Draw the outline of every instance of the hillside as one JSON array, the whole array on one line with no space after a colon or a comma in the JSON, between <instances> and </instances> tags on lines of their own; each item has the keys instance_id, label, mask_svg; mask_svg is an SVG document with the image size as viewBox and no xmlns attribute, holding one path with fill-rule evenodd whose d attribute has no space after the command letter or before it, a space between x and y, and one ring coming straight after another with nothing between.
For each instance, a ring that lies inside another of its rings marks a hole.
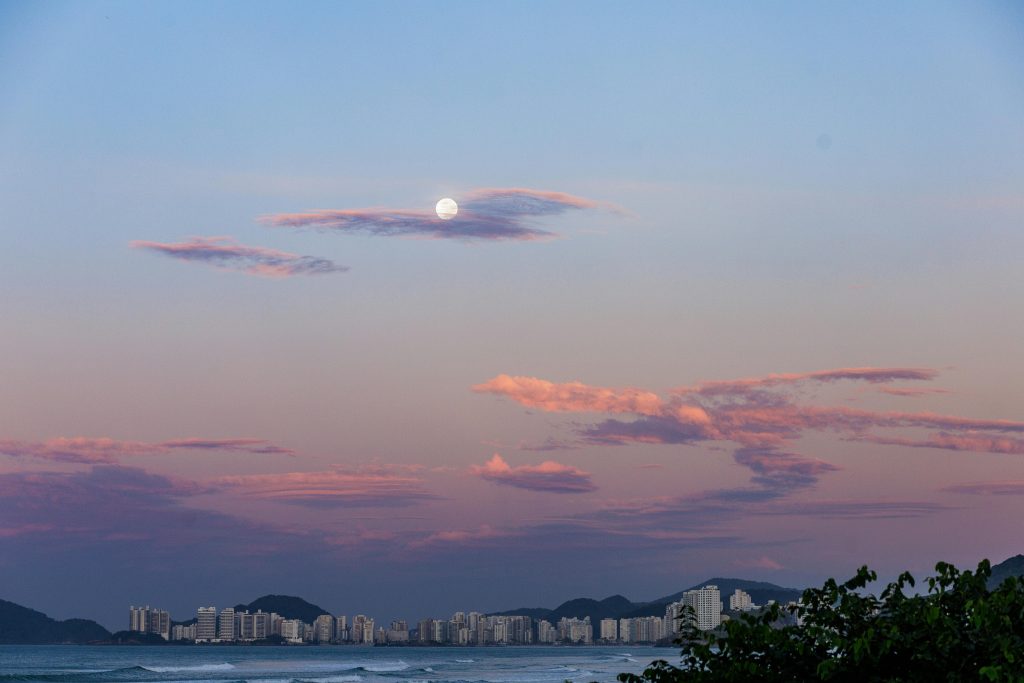
<instances>
[{"instance_id":1,"label":"hillside","mask_svg":"<svg viewBox=\"0 0 1024 683\"><path fill-rule=\"evenodd\" d=\"M1002 581L1011 576L1024 577L1024 555L1016 555L992 567L992 574L988 583L989 589L994 588L999 585Z\"/></svg>"},{"instance_id":2,"label":"hillside","mask_svg":"<svg viewBox=\"0 0 1024 683\"><path fill-rule=\"evenodd\" d=\"M654 616L664 616L666 607L671 603L679 600L686 591L695 590L707 585L714 585L719 588L725 609L728 610L728 598L737 589L747 592L755 604L764 605L770 600L782 603L799 600L803 591L795 589L782 587L771 583L752 581L742 579L715 577L678 592L650 602L638 604L634 609L621 616L625 617Z\"/></svg>"},{"instance_id":3,"label":"hillside","mask_svg":"<svg viewBox=\"0 0 1024 683\"><path fill-rule=\"evenodd\" d=\"M287 619L298 619L311 624L319 615L331 613L327 610L312 604L299 597L279 595L265 595L246 605L242 604L234 606L236 611L248 610L250 612L262 611L268 613L273 611Z\"/></svg>"},{"instance_id":4,"label":"hillside","mask_svg":"<svg viewBox=\"0 0 1024 683\"><path fill-rule=\"evenodd\" d=\"M540 608L519 608L495 613L494 614L528 616L535 619L545 619L553 623L564 617L590 617L593 625L603 618L628 618L644 616L664 616L667 605L678 600L685 591L678 592L652 601L635 603L620 595L615 595L600 601L588 598L577 598L563 603L554 609ZM710 584L718 586L727 609L728 597L738 588L748 592L755 603L761 605L772 599L782 603L799 599L803 591L774 585L770 583L728 578L712 578L685 590L693 590Z\"/></svg>"},{"instance_id":5,"label":"hillside","mask_svg":"<svg viewBox=\"0 0 1024 683\"><path fill-rule=\"evenodd\" d=\"M0 643L8 644L84 643L109 638L110 632L92 620L81 619L55 620L40 612L0 599Z\"/></svg>"}]
</instances>

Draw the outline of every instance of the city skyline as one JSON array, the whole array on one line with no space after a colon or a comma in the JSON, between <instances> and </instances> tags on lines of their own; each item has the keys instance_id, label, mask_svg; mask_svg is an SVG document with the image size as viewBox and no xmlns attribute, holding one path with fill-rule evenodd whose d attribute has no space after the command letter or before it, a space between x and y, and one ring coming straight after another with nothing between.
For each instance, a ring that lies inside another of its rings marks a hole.
<instances>
[{"instance_id":1,"label":"city skyline","mask_svg":"<svg viewBox=\"0 0 1024 683\"><path fill-rule=\"evenodd\" d=\"M194 619L174 623L168 611L148 606L129 608L128 631L158 635L166 641L191 641L197 644L206 643L251 642L278 636L287 644L426 645L487 646L494 645L655 643L677 637L688 623L702 631L717 629L726 617L718 586L709 584L682 593L679 600L666 604L664 616L610 617L592 621L590 616L562 617L555 622L537 617L457 611L449 619L429 617L419 620L413 629L406 620L392 620L387 628L364 614L354 615L350 626L347 615L321 614L310 622L260 609L229 607L218 610L215 606L197 607ZM745 591L737 588L729 598L729 612L747 612L759 608Z\"/></svg>"},{"instance_id":2,"label":"city skyline","mask_svg":"<svg viewBox=\"0 0 1024 683\"><path fill-rule=\"evenodd\" d=\"M0 4L0 565L0 597L63 618L87 615L109 626L123 623L123 607L158 597L172 614L274 592L403 620L467 604L485 613L618 594L645 601L715 577L734 576L803 588L869 565L884 578L928 572L939 559L967 567L1024 553L1024 375L1021 255L1024 251L1023 8L1014 3L713 5L582 3L141 3L98 1Z\"/></svg>"}]
</instances>

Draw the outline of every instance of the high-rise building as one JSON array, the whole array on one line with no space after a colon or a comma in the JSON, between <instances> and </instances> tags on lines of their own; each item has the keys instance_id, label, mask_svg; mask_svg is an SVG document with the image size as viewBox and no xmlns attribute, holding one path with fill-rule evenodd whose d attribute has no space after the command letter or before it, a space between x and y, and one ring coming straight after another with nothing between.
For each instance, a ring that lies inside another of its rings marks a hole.
<instances>
[{"instance_id":1,"label":"high-rise building","mask_svg":"<svg viewBox=\"0 0 1024 683\"><path fill-rule=\"evenodd\" d=\"M129 626L128 630L134 632L146 632L148 628L148 614L150 609L148 606L144 607L140 607L130 606Z\"/></svg>"},{"instance_id":2,"label":"high-rise building","mask_svg":"<svg viewBox=\"0 0 1024 683\"><path fill-rule=\"evenodd\" d=\"M591 644L593 637L593 630L589 616L583 619L562 617L558 624L558 639L561 641L567 641L573 643Z\"/></svg>"},{"instance_id":3,"label":"high-rise building","mask_svg":"<svg viewBox=\"0 0 1024 683\"><path fill-rule=\"evenodd\" d=\"M281 636L287 641L291 643L301 643L304 635L304 624L300 620L294 619L286 619L281 621Z\"/></svg>"},{"instance_id":4,"label":"high-rise building","mask_svg":"<svg viewBox=\"0 0 1024 683\"><path fill-rule=\"evenodd\" d=\"M721 622L722 603L718 586L708 585L699 589L685 592L680 602L693 608L697 628L701 630L711 630L720 626Z\"/></svg>"},{"instance_id":5,"label":"high-rise building","mask_svg":"<svg viewBox=\"0 0 1024 683\"><path fill-rule=\"evenodd\" d=\"M633 632L631 642L655 642L663 638L664 620L659 617L647 616L649 617L639 617L632 619L631 627Z\"/></svg>"},{"instance_id":6,"label":"high-rise building","mask_svg":"<svg viewBox=\"0 0 1024 683\"><path fill-rule=\"evenodd\" d=\"M271 614L260 611L253 613L246 611L240 613L236 613L237 633L236 632L237 639L244 641L249 641L265 639L271 632Z\"/></svg>"},{"instance_id":7,"label":"high-rise building","mask_svg":"<svg viewBox=\"0 0 1024 683\"><path fill-rule=\"evenodd\" d=\"M172 626L172 632L171 639L177 641L196 641L196 624L184 625L179 625Z\"/></svg>"},{"instance_id":8,"label":"high-rise building","mask_svg":"<svg viewBox=\"0 0 1024 683\"><path fill-rule=\"evenodd\" d=\"M616 619L606 618L601 620L600 625L600 638L605 641L614 641L618 639L618 632Z\"/></svg>"},{"instance_id":9,"label":"high-rise building","mask_svg":"<svg viewBox=\"0 0 1024 683\"><path fill-rule=\"evenodd\" d=\"M493 637L493 642L497 644L510 644L510 639L508 625L507 621L503 619L497 619L493 622L492 629Z\"/></svg>"},{"instance_id":10,"label":"high-rise building","mask_svg":"<svg viewBox=\"0 0 1024 683\"><path fill-rule=\"evenodd\" d=\"M335 637L335 619L332 615L326 614L322 614L317 617L314 623L314 641L323 644L331 643Z\"/></svg>"},{"instance_id":11,"label":"high-rise building","mask_svg":"<svg viewBox=\"0 0 1024 683\"><path fill-rule=\"evenodd\" d=\"M128 631L157 634L166 640L170 640L171 630L170 616L167 611L149 607L150 606L140 607L130 606Z\"/></svg>"},{"instance_id":12,"label":"high-rise building","mask_svg":"<svg viewBox=\"0 0 1024 683\"><path fill-rule=\"evenodd\" d=\"M634 624L634 619L630 618L621 618L619 621L619 640L623 643L631 643L636 641L636 632Z\"/></svg>"},{"instance_id":13,"label":"high-rise building","mask_svg":"<svg viewBox=\"0 0 1024 683\"><path fill-rule=\"evenodd\" d=\"M538 635L537 639L539 643L550 644L557 642L558 636L557 630L548 620L539 620L537 626Z\"/></svg>"},{"instance_id":14,"label":"high-rise building","mask_svg":"<svg viewBox=\"0 0 1024 683\"><path fill-rule=\"evenodd\" d=\"M255 640L255 614L250 614L247 610L237 614L239 627L238 634L239 640L246 641L250 641Z\"/></svg>"},{"instance_id":15,"label":"high-rise building","mask_svg":"<svg viewBox=\"0 0 1024 683\"><path fill-rule=\"evenodd\" d=\"M366 615L358 614L353 617L350 640L355 643L360 644L365 642L365 627L367 619Z\"/></svg>"},{"instance_id":16,"label":"high-rise building","mask_svg":"<svg viewBox=\"0 0 1024 683\"><path fill-rule=\"evenodd\" d=\"M165 640L170 640L171 622L170 614L165 610L154 609L150 610L148 627L147 632L159 635Z\"/></svg>"},{"instance_id":17,"label":"high-rise building","mask_svg":"<svg viewBox=\"0 0 1024 683\"><path fill-rule=\"evenodd\" d=\"M281 635L281 626L283 619L280 615L274 612L270 612L268 621L269 625L267 635Z\"/></svg>"},{"instance_id":18,"label":"high-rise building","mask_svg":"<svg viewBox=\"0 0 1024 683\"><path fill-rule=\"evenodd\" d=\"M663 631L666 637L674 637L682 632L684 623L684 606L687 604L682 600L668 604L666 608L663 627Z\"/></svg>"},{"instance_id":19,"label":"high-rise building","mask_svg":"<svg viewBox=\"0 0 1024 683\"><path fill-rule=\"evenodd\" d=\"M201 607L197 609L196 633L195 638L198 641L211 641L217 639L217 612L216 607Z\"/></svg>"},{"instance_id":20,"label":"high-rise building","mask_svg":"<svg viewBox=\"0 0 1024 683\"><path fill-rule=\"evenodd\" d=\"M749 611L757 608L756 604L753 604L751 596L740 589L735 589L734 594L729 597L729 609L733 611Z\"/></svg>"},{"instance_id":21,"label":"high-rise building","mask_svg":"<svg viewBox=\"0 0 1024 683\"><path fill-rule=\"evenodd\" d=\"M335 630L335 640L338 642L347 642L349 639L349 633L347 616L344 615L336 617Z\"/></svg>"},{"instance_id":22,"label":"high-rise building","mask_svg":"<svg viewBox=\"0 0 1024 683\"><path fill-rule=\"evenodd\" d=\"M253 615L253 637L258 640L267 638L271 633L271 614L265 613L261 610Z\"/></svg>"},{"instance_id":23,"label":"high-rise building","mask_svg":"<svg viewBox=\"0 0 1024 683\"><path fill-rule=\"evenodd\" d=\"M401 620L393 620L387 633L387 643L405 643L409 642L409 635L408 622Z\"/></svg>"},{"instance_id":24,"label":"high-rise building","mask_svg":"<svg viewBox=\"0 0 1024 683\"><path fill-rule=\"evenodd\" d=\"M221 611L218 618L217 638L222 641L233 641L237 639L236 616L234 608L228 607Z\"/></svg>"}]
</instances>

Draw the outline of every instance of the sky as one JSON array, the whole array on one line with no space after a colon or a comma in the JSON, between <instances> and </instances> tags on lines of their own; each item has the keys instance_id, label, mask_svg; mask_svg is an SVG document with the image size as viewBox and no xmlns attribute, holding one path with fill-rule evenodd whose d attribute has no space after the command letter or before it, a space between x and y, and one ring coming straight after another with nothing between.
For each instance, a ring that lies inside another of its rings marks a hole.
<instances>
[{"instance_id":1,"label":"sky","mask_svg":"<svg viewBox=\"0 0 1024 683\"><path fill-rule=\"evenodd\" d=\"M123 629L129 604L152 604L187 619L199 605L230 606L269 593L297 594L334 612L389 619L556 604L576 596L654 599L718 575L803 587L870 565L886 578L906 569L923 576L941 559L964 567L1024 552L1024 276L1024 10L1012 2L805 3L263 2L5 2L0 2L0 529L0 597L64 618L81 615ZM433 213L442 196L460 205L451 221Z\"/></svg>"}]
</instances>

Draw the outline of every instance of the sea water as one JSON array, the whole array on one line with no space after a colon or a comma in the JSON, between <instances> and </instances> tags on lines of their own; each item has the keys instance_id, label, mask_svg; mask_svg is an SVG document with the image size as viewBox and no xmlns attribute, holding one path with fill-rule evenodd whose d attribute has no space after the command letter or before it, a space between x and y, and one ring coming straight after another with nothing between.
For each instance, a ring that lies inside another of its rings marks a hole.
<instances>
[{"instance_id":1,"label":"sea water","mask_svg":"<svg viewBox=\"0 0 1024 683\"><path fill-rule=\"evenodd\" d=\"M0 646L0 682L33 681L60 683L188 682L335 683L560 683L564 681L612 683L621 672L639 673L655 658L678 662L678 649L639 647L498 647L464 648L426 647L372 648L345 646L282 647L246 646Z\"/></svg>"}]
</instances>

